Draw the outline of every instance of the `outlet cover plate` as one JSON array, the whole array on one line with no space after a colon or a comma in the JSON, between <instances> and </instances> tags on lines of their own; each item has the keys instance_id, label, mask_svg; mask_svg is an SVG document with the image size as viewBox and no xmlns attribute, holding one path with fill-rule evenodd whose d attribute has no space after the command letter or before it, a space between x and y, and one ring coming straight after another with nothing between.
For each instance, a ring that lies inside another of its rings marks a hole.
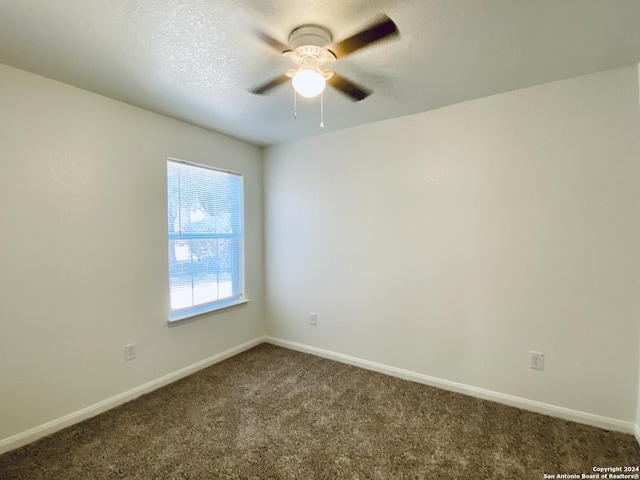
<instances>
[{"instance_id":1,"label":"outlet cover plate","mask_svg":"<svg viewBox=\"0 0 640 480\"><path fill-rule=\"evenodd\" d=\"M136 358L136 345L135 343L131 343L126 345L125 344L124 350L125 360L128 361L132 360Z\"/></svg>"},{"instance_id":2,"label":"outlet cover plate","mask_svg":"<svg viewBox=\"0 0 640 480\"><path fill-rule=\"evenodd\" d=\"M532 351L530 351L530 361L529 365L531 369L542 370L544 369L544 363L545 357L544 353Z\"/></svg>"}]
</instances>

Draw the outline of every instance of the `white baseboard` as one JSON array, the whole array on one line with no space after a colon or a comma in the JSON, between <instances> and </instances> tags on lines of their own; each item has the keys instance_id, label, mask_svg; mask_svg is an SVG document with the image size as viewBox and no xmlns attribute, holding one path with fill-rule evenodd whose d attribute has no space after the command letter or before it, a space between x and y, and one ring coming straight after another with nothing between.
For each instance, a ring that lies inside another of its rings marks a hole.
<instances>
[{"instance_id":1,"label":"white baseboard","mask_svg":"<svg viewBox=\"0 0 640 480\"><path fill-rule=\"evenodd\" d=\"M640 427L633 423L580 411L488 390L414 372L323 349L281 339L267 336L264 341L272 344L314 355L404 379L455 392L460 393L530 411L605 429L634 434L640 443Z\"/></svg>"},{"instance_id":2,"label":"white baseboard","mask_svg":"<svg viewBox=\"0 0 640 480\"><path fill-rule=\"evenodd\" d=\"M261 336L237 346L144 384L92 405L10 437L0 440L0 454L7 452L74 424L92 417L178 380L249 349L266 341L266 336Z\"/></svg>"},{"instance_id":3,"label":"white baseboard","mask_svg":"<svg viewBox=\"0 0 640 480\"><path fill-rule=\"evenodd\" d=\"M10 437L0 440L0 454L27 444L45 436L104 412L224 360L265 342L359 367L400 378L480 398L531 411L610 430L632 433L640 444L640 425L632 423L557 406L467 385L409 371L307 345L267 336L261 336L225 351L105 400Z\"/></svg>"}]
</instances>

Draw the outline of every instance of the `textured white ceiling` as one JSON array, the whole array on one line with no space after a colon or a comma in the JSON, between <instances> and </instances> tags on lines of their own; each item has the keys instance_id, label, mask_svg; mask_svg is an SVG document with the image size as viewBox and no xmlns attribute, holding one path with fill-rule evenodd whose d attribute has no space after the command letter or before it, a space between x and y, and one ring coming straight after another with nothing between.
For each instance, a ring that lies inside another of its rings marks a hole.
<instances>
[{"instance_id":1,"label":"textured white ceiling","mask_svg":"<svg viewBox=\"0 0 640 480\"><path fill-rule=\"evenodd\" d=\"M422 111L532 85L640 62L640 0L371 0L367 1L315 0L0 0L0 62L262 145L271 144ZM328 27L338 41L366 26L380 13L387 13L398 25L401 37L364 49L335 64L335 70L375 91L368 99L355 103L330 88L325 95L325 129L319 129L319 99L298 101L298 119L293 118L293 95L290 85L283 85L267 96L256 96L246 90L290 68L290 62L248 34L242 24L254 23L285 44L290 31L300 24L315 23Z\"/></svg>"}]
</instances>

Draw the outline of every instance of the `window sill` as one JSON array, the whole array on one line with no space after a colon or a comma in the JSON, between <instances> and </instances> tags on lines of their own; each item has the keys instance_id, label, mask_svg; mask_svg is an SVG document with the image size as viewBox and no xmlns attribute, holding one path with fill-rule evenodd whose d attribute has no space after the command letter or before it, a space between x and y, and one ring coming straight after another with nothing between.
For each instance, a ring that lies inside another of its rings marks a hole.
<instances>
[{"instance_id":1,"label":"window sill","mask_svg":"<svg viewBox=\"0 0 640 480\"><path fill-rule=\"evenodd\" d=\"M187 311L177 312L170 314L167 322L169 326L171 326L188 321L193 320L204 315L215 313L242 305L250 302L249 298L242 297L231 301L214 305L204 305Z\"/></svg>"}]
</instances>

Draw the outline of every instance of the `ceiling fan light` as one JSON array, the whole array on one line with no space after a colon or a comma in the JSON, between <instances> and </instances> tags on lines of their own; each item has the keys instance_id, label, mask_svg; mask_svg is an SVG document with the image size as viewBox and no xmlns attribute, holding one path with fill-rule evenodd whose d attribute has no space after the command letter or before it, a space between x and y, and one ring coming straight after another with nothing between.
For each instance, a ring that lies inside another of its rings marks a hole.
<instances>
[{"instance_id":1,"label":"ceiling fan light","mask_svg":"<svg viewBox=\"0 0 640 480\"><path fill-rule=\"evenodd\" d=\"M296 92L302 96L308 98L312 98L322 93L326 85L326 80L320 73L315 70L309 69L302 69L295 74L292 79L293 86Z\"/></svg>"}]
</instances>

